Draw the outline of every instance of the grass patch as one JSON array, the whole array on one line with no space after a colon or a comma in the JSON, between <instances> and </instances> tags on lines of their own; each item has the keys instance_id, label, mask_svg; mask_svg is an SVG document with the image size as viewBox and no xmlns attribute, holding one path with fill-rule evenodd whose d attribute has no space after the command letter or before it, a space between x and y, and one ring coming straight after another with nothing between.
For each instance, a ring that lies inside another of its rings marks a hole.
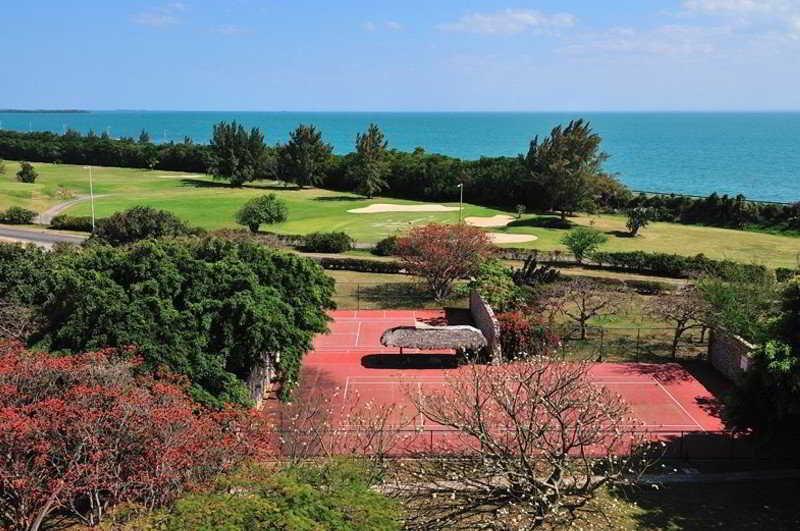
<instances>
[{"instance_id":1,"label":"grass patch","mask_svg":"<svg viewBox=\"0 0 800 531\"><path fill-rule=\"evenodd\" d=\"M98 167L94 169L95 194L108 196L96 199L96 213L100 218L139 204L168 210L191 224L208 229L235 227L234 214L249 198L271 191L286 201L289 209L289 221L267 228L283 234L305 234L317 231L345 231L359 243L374 243L387 236L404 232L412 226L431 222L454 223L458 221L459 212L354 214L347 211L377 203L419 204L413 201L384 198L367 199L347 193L318 189L295 190L269 181L235 189L206 176L155 170ZM762 233L664 223L652 223L637 238L626 237L625 217L608 215L589 216L583 215L568 219L571 225L590 225L608 234L610 239L601 249L611 251L643 250L690 255L703 253L712 258L767 265L773 267L795 267L800 253L800 238ZM0 209L18 205L40 212L71 197L89 193L88 170L76 165L34 164L40 176L35 184L17 183L14 177L17 164L7 160L7 173L0 178ZM554 216L527 215L507 227L488 229L493 232L534 235L539 239L521 246L543 250L565 249L560 242L567 230ZM464 216L490 216L514 213L465 203ZM89 215L91 206L84 201L65 212L70 215Z\"/></svg>"}]
</instances>

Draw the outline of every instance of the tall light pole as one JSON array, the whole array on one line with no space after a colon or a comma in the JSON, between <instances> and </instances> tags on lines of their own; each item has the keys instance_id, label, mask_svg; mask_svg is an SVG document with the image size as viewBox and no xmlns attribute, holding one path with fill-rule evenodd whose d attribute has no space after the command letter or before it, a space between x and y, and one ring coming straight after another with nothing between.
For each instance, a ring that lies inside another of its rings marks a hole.
<instances>
[{"instance_id":1,"label":"tall light pole","mask_svg":"<svg viewBox=\"0 0 800 531\"><path fill-rule=\"evenodd\" d=\"M459 223L463 223L463 183L459 183L458 187L460 191L459 210Z\"/></svg>"},{"instance_id":2,"label":"tall light pole","mask_svg":"<svg viewBox=\"0 0 800 531\"><path fill-rule=\"evenodd\" d=\"M91 212L92 234L95 230L95 210L93 190L93 170L92 166L85 166L83 167L89 170L90 197L91 205Z\"/></svg>"}]
</instances>

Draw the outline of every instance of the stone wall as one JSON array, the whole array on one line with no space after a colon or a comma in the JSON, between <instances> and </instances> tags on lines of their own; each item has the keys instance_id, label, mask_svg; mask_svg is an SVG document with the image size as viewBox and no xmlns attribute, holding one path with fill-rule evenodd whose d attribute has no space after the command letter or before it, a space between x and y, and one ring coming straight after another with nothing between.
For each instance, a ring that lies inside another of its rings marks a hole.
<instances>
[{"instance_id":1,"label":"stone wall","mask_svg":"<svg viewBox=\"0 0 800 531\"><path fill-rule=\"evenodd\" d=\"M748 371L752 363L750 353L757 348L738 336L729 333L721 329L716 329L711 332L709 344L709 359L714 368L730 380L734 382L738 381L743 373Z\"/></svg>"},{"instance_id":2,"label":"stone wall","mask_svg":"<svg viewBox=\"0 0 800 531\"><path fill-rule=\"evenodd\" d=\"M473 321L486 338L488 344L487 348L492 362L499 363L502 358L500 343L500 330L499 323L491 307L480 295L477 291L473 291L470 296L470 311Z\"/></svg>"}]
</instances>

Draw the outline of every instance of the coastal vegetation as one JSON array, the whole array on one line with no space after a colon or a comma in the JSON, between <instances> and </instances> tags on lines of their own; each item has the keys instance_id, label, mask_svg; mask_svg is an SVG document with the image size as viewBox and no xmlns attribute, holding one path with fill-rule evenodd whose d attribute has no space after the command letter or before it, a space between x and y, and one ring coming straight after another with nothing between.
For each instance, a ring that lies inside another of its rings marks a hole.
<instances>
[{"instance_id":1,"label":"coastal vegetation","mask_svg":"<svg viewBox=\"0 0 800 531\"><path fill-rule=\"evenodd\" d=\"M239 124L217 124L214 139L209 145L196 144L189 140L159 144L137 141L131 138L115 139L68 130L62 136L53 133L0 131L0 158L56 163L154 169L217 175L236 184L262 179L279 180L303 186L311 185L350 192L359 190L360 176L369 175L385 183L369 193L421 201L456 201L459 196L459 184L463 184L463 192L473 203L513 211L521 204L529 212L559 208L557 202L572 210L621 212L638 207L650 208L652 220L730 228L794 233L800 231L800 205L751 202L744 197L713 194L704 199L675 195L633 194L615 178L601 170L606 156L599 148L599 138L586 122L578 120L564 127L556 127L546 139L535 139L528 154L515 157L483 157L477 160L463 160L418 149L408 153L387 148L377 150L381 163L371 163L369 173L364 173L364 157L354 153L334 156L331 146L323 142L321 132L312 126L299 126L284 145L266 146L261 131L247 131ZM560 148L572 141L581 161L557 179L553 170Z\"/></svg>"}]
</instances>

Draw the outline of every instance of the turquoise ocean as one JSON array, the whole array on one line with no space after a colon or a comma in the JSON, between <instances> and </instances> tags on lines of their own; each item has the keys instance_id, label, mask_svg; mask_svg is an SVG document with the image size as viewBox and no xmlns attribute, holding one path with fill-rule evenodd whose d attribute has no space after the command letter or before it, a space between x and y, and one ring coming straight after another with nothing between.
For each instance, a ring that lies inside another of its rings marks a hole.
<instances>
[{"instance_id":1,"label":"turquoise ocean","mask_svg":"<svg viewBox=\"0 0 800 531\"><path fill-rule=\"evenodd\" d=\"M137 136L142 129L147 130L154 141L181 141L187 136L198 142L208 142L213 123L236 120L248 127L259 127L265 132L268 143L283 142L298 123L311 123L321 128L325 139L341 154L352 150L356 134L373 121L383 129L392 148L412 151L417 145L428 151L469 159L485 156L515 155L526 152L531 138L547 134L552 127L575 118L587 118L604 140L603 149L611 156L606 167L634 190L703 195L713 192L744 195L752 199L785 202L800 201L800 112L773 113L484 113L252 112L98 111L72 114L40 113L0 113L0 128L24 131L50 131L60 133L69 127L87 133L91 128L98 133L106 131L113 137Z\"/></svg>"}]
</instances>

